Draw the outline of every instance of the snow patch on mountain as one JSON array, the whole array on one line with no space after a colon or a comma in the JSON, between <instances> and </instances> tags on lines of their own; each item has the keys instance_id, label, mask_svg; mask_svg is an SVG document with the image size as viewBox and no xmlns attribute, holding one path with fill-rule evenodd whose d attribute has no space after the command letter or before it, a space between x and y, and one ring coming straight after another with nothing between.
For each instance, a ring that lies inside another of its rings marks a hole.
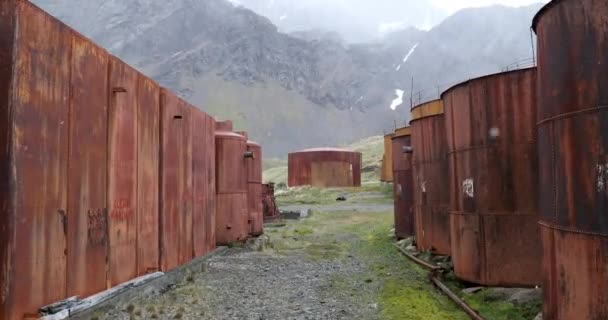
<instances>
[{"instance_id":1,"label":"snow patch on mountain","mask_svg":"<svg viewBox=\"0 0 608 320\"><path fill-rule=\"evenodd\" d=\"M395 92L397 96L397 98L393 100L391 105L389 109L394 110L403 103L403 99L404 91L399 89L395 89Z\"/></svg>"}]
</instances>

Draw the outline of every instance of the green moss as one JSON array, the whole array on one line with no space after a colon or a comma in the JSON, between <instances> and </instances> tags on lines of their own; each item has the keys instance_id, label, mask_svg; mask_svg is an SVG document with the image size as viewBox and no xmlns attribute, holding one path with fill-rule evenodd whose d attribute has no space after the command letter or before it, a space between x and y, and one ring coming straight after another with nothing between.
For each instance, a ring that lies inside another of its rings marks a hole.
<instances>
[{"instance_id":1,"label":"green moss","mask_svg":"<svg viewBox=\"0 0 608 320\"><path fill-rule=\"evenodd\" d=\"M487 289L476 294L465 297L465 301L473 308L477 310L483 316L488 319L499 320L526 320L533 319L537 314L541 312L542 306L541 301L534 301L518 305L508 302L497 300L491 295Z\"/></svg>"}]
</instances>

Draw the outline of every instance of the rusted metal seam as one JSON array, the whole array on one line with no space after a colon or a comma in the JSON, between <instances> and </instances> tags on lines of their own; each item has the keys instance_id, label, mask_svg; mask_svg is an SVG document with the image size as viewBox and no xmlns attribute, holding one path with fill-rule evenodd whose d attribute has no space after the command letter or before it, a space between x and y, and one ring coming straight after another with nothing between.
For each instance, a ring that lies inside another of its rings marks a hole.
<instances>
[{"instance_id":1,"label":"rusted metal seam","mask_svg":"<svg viewBox=\"0 0 608 320\"><path fill-rule=\"evenodd\" d=\"M465 302L461 299L455 294L436 277L434 273L429 274L429 278L433 284L441 290L445 294L465 312L471 319L476 320L484 320L484 318L480 315Z\"/></svg>"},{"instance_id":2,"label":"rusted metal seam","mask_svg":"<svg viewBox=\"0 0 608 320\"><path fill-rule=\"evenodd\" d=\"M502 217L500 216L518 217L523 216L521 217L530 216L537 216L537 214L530 213L522 214L513 214L513 212L509 211L505 211L505 213L493 214L474 212L476 213L468 213L461 211L450 211L450 214L454 215L465 216L495 216Z\"/></svg>"},{"instance_id":3,"label":"rusted metal seam","mask_svg":"<svg viewBox=\"0 0 608 320\"><path fill-rule=\"evenodd\" d=\"M554 132L555 128L554 123L551 123L550 131L551 145L551 154L552 160L551 166L553 175L551 180L553 196L552 208L553 212L553 223L556 224L558 220L557 215L557 205L558 207L557 200L558 195L557 186L557 174L558 176L556 162L557 162L556 157L556 153L555 136Z\"/></svg>"},{"instance_id":4,"label":"rusted metal seam","mask_svg":"<svg viewBox=\"0 0 608 320\"><path fill-rule=\"evenodd\" d=\"M393 245L405 256L411 260L419 265L424 267L432 271L436 272L442 270L444 270L444 268L439 266L433 265L425 261L414 256L403 249L396 244Z\"/></svg>"},{"instance_id":5,"label":"rusted metal seam","mask_svg":"<svg viewBox=\"0 0 608 320\"><path fill-rule=\"evenodd\" d=\"M555 122L555 121L573 117L589 113L598 113L602 111L608 111L608 106L606 105L601 105L603 106L598 106L575 111L567 113L560 114L560 115L548 118L541 121L537 123L537 127L551 122Z\"/></svg>"},{"instance_id":6,"label":"rusted metal seam","mask_svg":"<svg viewBox=\"0 0 608 320\"><path fill-rule=\"evenodd\" d=\"M483 149L495 149L496 147L495 145L491 145L487 144L488 145L481 145L464 148L450 151L446 154L450 155L454 154L461 153L478 150ZM520 143L514 142L509 143L510 146L516 146L533 145L537 143L537 142L533 140L534 141L518 142Z\"/></svg>"},{"instance_id":7,"label":"rusted metal seam","mask_svg":"<svg viewBox=\"0 0 608 320\"><path fill-rule=\"evenodd\" d=\"M539 225L549 229L572 233L589 236L608 238L608 234L589 231L580 230L575 228L569 228L548 223L543 221L539 221L538 223Z\"/></svg>"}]
</instances>

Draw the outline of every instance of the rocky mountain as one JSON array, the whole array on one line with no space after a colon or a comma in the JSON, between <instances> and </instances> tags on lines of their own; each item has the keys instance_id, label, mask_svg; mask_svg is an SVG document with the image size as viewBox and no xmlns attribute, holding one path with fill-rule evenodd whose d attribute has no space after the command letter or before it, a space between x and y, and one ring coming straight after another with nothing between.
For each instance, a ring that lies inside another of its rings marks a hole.
<instances>
[{"instance_id":1,"label":"rocky mountain","mask_svg":"<svg viewBox=\"0 0 608 320\"><path fill-rule=\"evenodd\" d=\"M278 27L280 31L288 33L311 29L330 30L340 35L348 43L362 43L374 41L391 32L409 27L415 27L419 29L428 30L443 20L447 15L445 11L433 5L430 0L308 0L304 1L282 0L229 0L236 5L248 8L263 16L267 17Z\"/></svg>"},{"instance_id":2,"label":"rocky mountain","mask_svg":"<svg viewBox=\"0 0 608 320\"><path fill-rule=\"evenodd\" d=\"M266 155L281 155L288 151L306 147L341 144L380 133L392 126L394 121L401 123L407 119L412 76L415 90L428 89L418 97L425 100L437 94L436 86L499 70L510 63L532 55L529 28L530 20L541 5L521 8L494 7L462 10L429 31L410 28L388 34L380 40L363 44L349 44L337 33L323 30L282 33L270 20L243 7L224 0L92 0L77 4L69 0L35 0L34 2L102 45L118 56L207 112L220 118L233 118L238 128L248 130L252 138L264 144Z\"/></svg>"}]
</instances>

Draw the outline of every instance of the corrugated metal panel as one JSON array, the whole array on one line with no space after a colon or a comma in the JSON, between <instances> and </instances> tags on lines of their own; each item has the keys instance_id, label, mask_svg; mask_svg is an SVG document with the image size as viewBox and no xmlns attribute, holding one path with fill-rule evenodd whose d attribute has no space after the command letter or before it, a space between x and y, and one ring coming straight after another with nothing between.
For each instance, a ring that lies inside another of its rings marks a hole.
<instances>
[{"instance_id":1,"label":"corrugated metal panel","mask_svg":"<svg viewBox=\"0 0 608 320\"><path fill-rule=\"evenodd\" d=\"M77 295L85 297L106 290L106 269L108 240L107 179L107 168L106 163L108 155L107 147L108 83L108 72L109 54L82 37L74 36L72 42L72 63L71 76L70 131L69 163L68 202L67 292L69 296Z\"/></svg>"},{"instance_id":2,"label":"corrugated metal panel","mask_svg":"<svg viewBox=\"0 0 608 320\"><path fill-rule=\"evenodd\" d=\"M441 101L436 100L416 106L412 111L411 132L412 136L413 158L412 162L414 185L414 206L416 229L416 237L418 248L422 250L431 250L438 254L450 254L450 241L449 202L449 186L447 182L449 178L447 156L447 144L443 111L443 105Z\"/></svg>"},{"instance_id":3,"label":"corrugated metal panel","mask_svg":"<svg viewBox=\"0 0 608 320\"><path fill-rule=\"evenodd\" d=\"M108 221L109 238L108 285L112 287L135 278L137 274L137 206L138 138L137 116L138 112L137 91L138 73L116 58L110 58L108 128L108 206L109 210Z\"/></svg>"},{"instance_id":4,"label":"corrugated metal panel","mask_svg":"<svg viewBox=\"0 0 608 320\"><path fill-rule=\"evenodd\" d=\"M228 132L221 131L216 133L216 189L217 193L216 212L216 240L218 245L227 245L237 241L242 241L247 238L249 230L247 221L249 220L247 197L247 185L246 162L244 155L246 151L246 140L243 136Z\"/></svg>"},{"instance_id":5,"label":"corrugated metal panel","mask_svg":"<svg viewBox=\"0 0 608 320\"><path fill-rule=\"evenodd\" d=\"M67 206L67 162L70 58L70 32L55 20L25 2L3 1L0 5L0 38L2 49L0 54L2 102L4 106L1 118L2 123L3 161L3 211L0 215L1 262L0 269L0 319L22 319L24 315L34 313L40 305L63 298L65 294L66 259L64 253L66 242L63 223Z\"/></svg>"},{"instance_id":6,"label":"corrugated metal panel","mask_svg":"<svg viewBox=\"0 0 608 320\"><path fill-rule=\"evenodd\" d=\"M456 276L471 282L487 285L530 286L540 284L541 253L539 233L536 224L538 217L537 192L538 188L535 132L536 88L536 69L525 69L477 78L453 87L442 95L445 106L448 134L451 180L450 186L452 222L452 253ZM481 216L477 219L468 218L464 215ZM473 222L478 225L466 225Z\"/></svg>"},{"instance_id":7,"label":"corrugated metal panel","mask_svg":"<svg viewBox=\"0 0 608 320\"><path fill-rule=\"evenodd\" d=\"M414 212L413 207L414 203L413 194L413 179L411 158L412 154L405 149L411 147L410 127L398 129L392 139L393 159L392 167L394 180L394 205L395 227L395 234L398 239L406 238L414 235Z\"/></svg>"},{"instance_id":8,"label":"corrugated metal panel","mask_svg":"<svg viewBox=\"0 0 608 320\"><path fill-rule=\"evenodd\" d=\"M194 197L193 220L193 237L194 255L197 257L202 256L210 251L215 245L215 240L210 232L214 232L215 228L214 224L215 210L215 191L211 188L214 184L213 177L214 173L209 169L215 167L214 152L214 142L215 124L212 118L198 109L193 107L191 112L192 116L192 139L193 143L192 152L192 170Z\"/></svg>"},{"instance_id":9,"label":"corrugated metal panel","mask_svg":"<svg viewBox=\"0 0 608 320\"><path fill-rule=\"evenodd\" d=\"M302 186L309 185L321 187L356 187L361 185L361 153L344 150L317 150L313 149L290 153L288 156L288 178L289 186Z\"/></svg>"},{"instance_id":10,"label":"corrugated metal panel","mask_svg":"<svg viewBox=\"0 0 608 320\"><path fill-rule=\"evenodd\" d=\"M192 257L192 229L187 227L192 222L191 205L191 175L192 165L190 131L189 117L190 113L184 102L165 89L161 89L161 192L160 233L161 269L165 271L173 269Z\"/></svg>"},{"instance_id":11,"label":"corrugated metal panel","mask_svg":"<svg viewBox=\"0 0 608 320\"><path fill-rule=\"evenodd\" d=\"M138 139L138 164L137 169L138 175L137 188L137 265L138 275L142 275L159 270L159 162L160 148L159 144L160 138L160 87L148 78L140 75L138 79L138 112L137 117Z\"/></svg>"},{"instance_id":12,"label":"corrugated metal panel","mask_svg":"<svg viewBox=\"0 0 608 320\"><path fill-rule=\"evenodd\" d=\"M540 203L542 222L544 256L544 317L551 319L608 319L608 280L606 246L608 242L608 219L606 213L608 205L608 126L608 116L606 112L608 103L608 69L605 62L608 56L608 22L608 2L592 0L564 0L551 2L534 18L534 26L538 35L538 120L540 185L549 192L541 192Z\"/></svg>"},{"instance_id":13,"label":"corrugated metal panel","mask_svg":"<svg viewBox=\"0 0 608 320\"><path fill-rule=\"evenodd\" d=\"M263 234L263 215L262 192L262 149L260 145L252 141L248 141L247 146L247 150L253 153L253 157L247 160L248 192L248 202L250 227L249 234L256 236Z\"/></svg>"}]
</instances>

